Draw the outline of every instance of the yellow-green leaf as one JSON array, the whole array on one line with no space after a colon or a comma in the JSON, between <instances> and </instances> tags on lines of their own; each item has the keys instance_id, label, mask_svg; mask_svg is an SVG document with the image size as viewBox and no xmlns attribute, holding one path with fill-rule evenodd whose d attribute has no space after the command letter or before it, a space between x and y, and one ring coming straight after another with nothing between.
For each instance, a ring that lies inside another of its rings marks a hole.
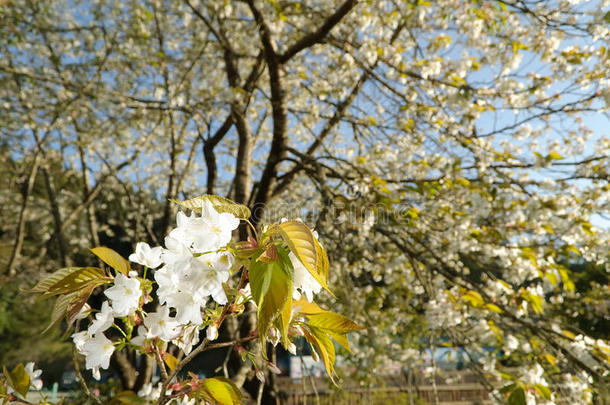
<instances>
[{"instance_id":1,"label":"yellow-green leaf","mask_svg":"<svg viewBox=\"0 0 610 405\"><path fill-rule=\"evenodd\" d=\"M83 267L66 267L58 270L49 275L37 283L33 288L29 289L24 289L23 292L34 293L47 293L49 289L71 274L80 270Z\"/></svg>"},{"instance_id":2,"label":"yellow-green leaf","mask_svg":"<svg viewBox=\"0 0 610 405\"><path fill-rule=\"evenodd\" d=\"M365 328L357 324L345 316L336 313L328 312L308 316L309 321L309 325L340 333L344 333L353 331L361 330Z\"/></svg>"},{"instance_id":3,"label":"yellow-green leaf","mask_svg":"<svg viewBox=\"0 0 610 405\"><path fill-rule=\"evenodd\" d=\"M491 303L487 303L484 308L491 311L499 314L503 312L501 308L500 308L496 305Z\"/></svg>"},{"instance_id":4,"label":"yellow-green leaf","mask_svg":"<svg viewBox=\"0 0 610 405\"><path fill-rule=\"evenodd\" d=\"M203 385L206 392L220 405L237 405L242 403L242 396L240 391L233 381L227 378L221 377L207 378L199 383Z\"/></svg>"},{"instance_id":5,"label":"yellow-green leaf","mask_svg":"<svg viewBox=\"0 0 610 405\"><path fill-rule=\"evenodd\" d=\"M549 400L551 400L551 393L550 389L546 386L539 384L535 384L534 387L535 391L543 398Z\"/></svg>"},{"instance_id":6,"label":"yellow-green leaf","mask_svg":"<svg viewBox=\"0 0 610 405\"><path fill-rule=\"evenodd\" d=\"M98 268L90 267L83 267L76 271L72 272L67 276L62 279L48 289L44 296L48 296L71 293L85 288L89 288L91 285L96 286L110 281L106 277L104 271Z\"/></svg>"},{"instance_id":7,"label":"yellow-green leaf","mask_svg":"<svg viewBox=\"0 0 610 405\"><path fill-rule=\"evenodd\" d=\"M511 393L508 399L508 404L511 405L526 405L526 401L525 392L522 386L517 386Z\"/></svg>"},{"instance_id":8,"label":"yellow-green leaf","mask_svg":"<svg viewBox=\"0 0 610 405\"><path fill-rule=\"evenodd\" d=\"M337 333L333 331L328 331L327 329L326 333L334 340L340 345L346 349L349 353L353 353L349 345L349 341L346 333Z\"/></svg>"},{"instance_id":9,"label":"yellow-green leaf","mask_svg":"<svg viewBox=\"0 0 610 405\"><path fill-rule=\"evenodd\" d=\"M335 357L335 349L331 339L325 332L320 329L313 326L304 327L304 336L314 349L318 356L323 362L328 375L336 386L334 367Z\"/></svg>"},{"instance_id":10,"label":"yellow-green leaf","mask_svg":"<svg viewBox=\"0 0 610 405\"><path fill-rule=\"evenodd\" d=\"M527 301L532 307L535 313L539 314L543 313L543 298L534 294L528 294L524 297Z\"/></svg>"},{"instance_id":11,"label":"yellow-green leaf","mask_svg":"<svg viewBox=\"0 0 610 405\"><path fill-rule=\"evenodd\" d=\"M20 395L25 398L29 390L30 384L30 378L23 365L24 364L19 363L10 373L4 366L3 369L4 375L7 379L8 385L14 389Z\"/></svg>"},{"instance_id":12,"label":"yellow-green leaf","mask_svg":"<svg viewBox=\"0 0 610 405\"><path fill-rule=\"evenodd\" d=\"M320 314L318 313L329 312L320 307L314 302L310 302L305 298L301 297L299 300L294 303L295 310L297 308L299 313L307 315Z\"/></svg>"},{"instance_id":13,"label":"yellow-green leaf","mask_svg":"<svg viewBox=\"0 0 610 405\"><path fill-rule=\"evenodd\" d=\"M42 333L44 333L50 329L54 325L65 317L68 310L68 307L71 301L75 299L78 296L79 292L74 292L72 293L58 296L53 309L50 322Z\"/></svg>"},{"instance_id":14,"label":"yellow-green leaf","mask_svg":"<svg viewBox=\"0 0 610 405\"><path fill-rule=\"evenodd\" d=\"M551 354L549 353L545 353L544 356L547 361L552 365L554 366L556 364L557 360L557 358Z\"/></svg>"},{"instance_id":15,"label":"yellow-green leaf","mask_svg":"<svg viewBox=\"0 0 610 405\"><path fill-rule=\"evenodd\" d=\"M67 316L68 326L72 325L83 306L85 305L91 294L98 284L91 284L91 285L76 292L75 295L68 303L66 311Z\"/></svg>"},{"instance_id":16,"label":"yellow-green leaf","mask_svg":"<svg viewBox=\"0 0 610 405\"><path fill-rule=\"evenodd\" d=\"M462 299L469 302L472 306L477 308L482 307L485 303L482 297L479 293L475 291L469 290L462 297Z\"/></svg>"},{"instance_id":17,"label":"yellow-green leaf","mask_svg":"<svg viewBox=\"0 0 610 405\"><path fill-rule=\"evenodd\" d=\"M332 294L327 285L329 262L325 251L319 244L312 232L304 223L297 221L288 221L277 225L276 229L279 235L289 247L292 252L301 262L314 278L328 291Z\"/></svg>"},{"instance_id":18,"label":"yellow-green leaf","mask_svg":"<svg viewBox=\"0 0 610 405\"><path fill-rule=\"evenodd\" d=\"M174 356L170 354L166 354L164 358L164 361L169 368L169 369L173 371L177 365L178 363L178 359Z\"/></svg>"},{"instance_id":19,"label":"yellow-green leaf","mask_svg":"<svg viewBox=\"0 0 610 405\"><path fill-rule=\"evenodd\" d=\"M204 195L183 201L169 200L185 208L190 209L196 212L201 212L203 202L208 201L218 213L229 213L240 219L246 220L250 218L251 213L249 208L244 205L236 203L226 198L214 195Z\"/></svg>"},{"instance_id":20,"label":"yellow-green leaf","mask_svg":"<svg viewBox=\"0 0 610 405\"><path fill-rule=\"evenodd\" d=\"M91 249L92 254L93 253L105 263L115 270L124 274L127 275L131 269L128 261L115 251L109 248L102 246Z\"/></svg>"},{"instance_id":21,"label":"yellow-green leaf","mask_svg":"<svg viewBox=\"0 0 610 405\"><path fill-rule=\"evenodd\" d=\"M285 307L288 305L291 311L292 306L287 302L291 298L293 286L292 277L293 268L289 258L283 247L279 246L277 248L279 260L269 263L255 259L251 261L249 272L250 282L253 297L257 305L258 327L261 343L265 343L265 336L269 327L276 317L281 313L282 333L287 333L288 325L282 322L286 317Z\"/></svg>"}]
</instances>

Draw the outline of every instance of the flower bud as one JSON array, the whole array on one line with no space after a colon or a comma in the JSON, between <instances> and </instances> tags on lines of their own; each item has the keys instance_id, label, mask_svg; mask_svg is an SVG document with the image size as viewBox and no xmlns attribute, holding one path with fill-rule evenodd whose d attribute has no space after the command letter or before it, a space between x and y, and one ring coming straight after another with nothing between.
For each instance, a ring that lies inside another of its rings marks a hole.
<instances>
[{"instance_id":1,"label":"flower bud","mask_svg":"<svg viewBox=\"0 0 610 405\"><path fill-rule=\"evenodd\" d=\"M218 337L218 329L216 325L214 324L213 324L209 326L206 331L206 336L209 341L213 341L217 339Z\"/></svg>"}]
</instances>

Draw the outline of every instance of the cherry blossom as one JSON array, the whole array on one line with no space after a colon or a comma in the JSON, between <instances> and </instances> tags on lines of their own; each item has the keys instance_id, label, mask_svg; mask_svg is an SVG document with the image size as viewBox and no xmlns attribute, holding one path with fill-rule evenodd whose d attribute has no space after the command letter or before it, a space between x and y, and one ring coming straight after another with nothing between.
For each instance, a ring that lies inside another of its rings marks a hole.
<instances>
[{"instance_id":1,"label":"cherry blossom","mask_svg":"<svg viewBox=\"0 0 610 405\"><path fill-rule=\"evenodd\" d=\"M127 316L134 312L138 308L139 300L142 294L140 287L140 282L135 278L129 278L119 272L115 278L115 285L103 292L112 301L112 308L116 316Z\"/></svg>"},{"instance_id":2,"label":"cherry blossom","mask_svg":"<svg viewBox=\"0 0 610 405\"><path fill-rule=\"evenodd\" d=\"M151 249L147 243L143 242L139 242L136 246L136 251L128 257L130 261L131 261L153 269L157 267L162 264L162 247L156 247Z\"/></svg>"}]
</instances>

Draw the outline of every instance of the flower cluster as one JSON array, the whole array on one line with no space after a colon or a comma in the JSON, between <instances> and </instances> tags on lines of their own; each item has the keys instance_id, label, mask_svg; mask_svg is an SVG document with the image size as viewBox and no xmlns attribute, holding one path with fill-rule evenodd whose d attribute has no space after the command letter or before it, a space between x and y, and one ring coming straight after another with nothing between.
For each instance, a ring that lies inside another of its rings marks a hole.
<instances>
[{"instance_id":1,"label":"flower cluster","mask_svg":"<svg viewBox=\"0 0 610 405\"><path fill-rule=\"evenodd\" d=\"M218 213L209 201L202 201L200 215L193 212L189 217L182 212L177 213L177 227L171 231L165 240L165 247L151 247L143 241L137 244L135 253L128 256L130 261L151 269L163 266L154 273L160 305L155 312L146 312L141 308L150 298L144 291L145 277L139 278L137 272L131 271L126 275L118 273L114 279L114 285L103 293L108 298L86 330L72 334L77 350L86 357L86 368L92 370L95 377L100 378L100 368L107 369L116 345L103 333L112 327L122 330L115 322L116 317L128 322L131 317L144 323L137 329L138 335L129 341L132 345L142 348L152 339L174 343L188 353L199 340L199 330L203 324L202 309L206 307L210 298L219 305L226 305L227 299L223 286L228 280L236 258L226 249L232 238L232 232L239 226L239 219L229 213ZM212 340L217 336L217 327L210 324L207 336Z\"/></svg>"}]
</instances>

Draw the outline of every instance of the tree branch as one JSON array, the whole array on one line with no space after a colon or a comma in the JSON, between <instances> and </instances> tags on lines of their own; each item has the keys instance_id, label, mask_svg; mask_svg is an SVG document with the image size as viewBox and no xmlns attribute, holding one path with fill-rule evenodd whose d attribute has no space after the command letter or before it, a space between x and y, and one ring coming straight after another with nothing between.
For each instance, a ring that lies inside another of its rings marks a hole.
<instances>
[{"instance_id":1,"label":"tree branch","mask_svg":"<svg viewBox=\"0 0 610 405\"><path fill-rule=\"evenodd\" d=\"M321 42L332 29L334 27L356 6L358 0L346 0L332 15L328 17L322 25L315 31L304 36L286 50L283 54L278 56L278 61L282 64L286 62L298 53L307 48Z\"/></svg>"}]
</instances>

